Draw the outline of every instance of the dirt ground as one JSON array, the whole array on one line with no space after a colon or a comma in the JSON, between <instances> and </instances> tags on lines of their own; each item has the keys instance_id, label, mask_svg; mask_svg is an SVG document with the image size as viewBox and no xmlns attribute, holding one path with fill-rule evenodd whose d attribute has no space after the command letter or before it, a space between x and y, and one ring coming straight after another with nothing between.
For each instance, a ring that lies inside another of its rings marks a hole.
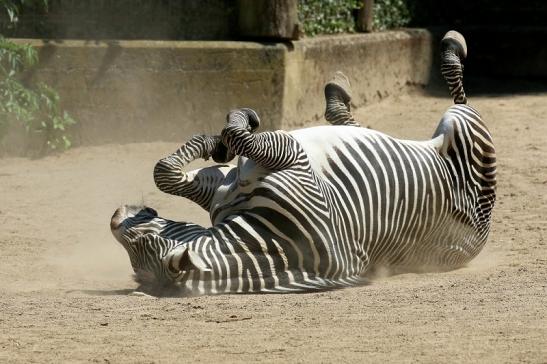
<instances>
[{"instance_id":1,"label":"dirt ground","mask_svg":"<svg viewBox=\"0 0 547 364\"><path fill-rule=\"evenodd\" d=\"M128 255L109 233L109 219L117 205L144 201L166 217L208 224L207 214L186 201L160 193L152 182L153 163L179 146L171 143L156 143L84 147L42 159L0 158L0 362L233 362L425 362L435 363L488 362L492 363L547 362L547 93L536 93L471 96L471 103L481 111L493 134L499 157L499 186L491 236L484 251L468 267L447 273L398 275L379 279L368 286L314 294L222 296L185 298L154 298L127 296L137 286L132 280ZM408 95L390 98L356 112L365 125L400 137L427 139L451 100L415 92Z\"/></svg>"}]
</instances>

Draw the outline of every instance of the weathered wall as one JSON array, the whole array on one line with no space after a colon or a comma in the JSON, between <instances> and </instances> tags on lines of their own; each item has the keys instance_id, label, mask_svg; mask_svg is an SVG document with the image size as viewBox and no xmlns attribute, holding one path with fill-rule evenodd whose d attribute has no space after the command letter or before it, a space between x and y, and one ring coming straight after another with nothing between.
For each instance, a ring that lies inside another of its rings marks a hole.
<instances>
[{"instance_id":1,"label":"weathered wall","mask_svg":"<svg viewBox=\"0 0 547 364\"><path fill-rule=\"evenodd\" d=\"M225 122L225 115L231 109L244 106L256 109L263 120L262 130L300 127L321 119L324 111L323 84L337 70L341 70L350 76L354 91L353 104L358 106L375 101L387 95L401 92L407 84L427 84L431 60L430 35L425 31L417 30L314 38L287 44L263 44L247 42L131 41L103 42L65 41L59 43L30 41L40 49L41 61L34 73L27 76L36 80L45 81L59 91L63 105L80 123L73 129L75 145L163 140L181 141L196 133L218 133Z\"/></svg>"},{"instance_id":2,"label":"weathered wall","mask_svg":"<svg viewBox=\"0 0 547 364\"><path fill-rule=\"evenodd\" d=\"M40 49L40 64L33 76L36 80L44 81L58 90L61 95L63 104L79 122L75 130L77 144L90 144L155 140L182 140L193 133L216 133L224 123L226 112L233 108L245 106L256 108L261 115L267 115L265 127L271 127L267 120L279 121L281 114L281 97L283 89L285 47L281 45L263 45L239 42L189 42L125 41L106 43L88 43L80 41L66 41L59 44L34 42Z\"/></svg>"},{"instance_id":3,"label":"weathered wall","mask_svg":"<svg viewBox=\"0 0 547 364\"><path fill-rule=\"evenodd\" d=\"M353 91L352 105L357 107L371 102L375 102L389 95L399 93L410 85L423 85L428 84L432 61L432 38L426 30L407 30L377 33L318 37L294 42L294 51L288 53L285 90L283 128L290 128L304 126L323 118L324 108L323 87L326 81L338 70L344 72L350 79Z\"/></svg>"}]
</instances>

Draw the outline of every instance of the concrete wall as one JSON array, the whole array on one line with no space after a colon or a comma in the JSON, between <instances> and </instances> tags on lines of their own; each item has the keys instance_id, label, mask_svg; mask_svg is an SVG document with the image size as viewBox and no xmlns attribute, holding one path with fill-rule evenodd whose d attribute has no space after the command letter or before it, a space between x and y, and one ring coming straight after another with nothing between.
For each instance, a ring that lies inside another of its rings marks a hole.
<instances>
[{"instance_id":1,"label":"concrete wall","mask_svg":"<svg viewBox=\"0 0 547 364\"><path fill-rule=\"evenodd\" d=\"M287 53L286 81L285 88L283 128L301 127L323 119L324 107L323 87L326 81L338 70L344 72L350 79L353 91L352 103L355 108L371 102L376 102L389 95L401 93L406 87L413 85L423 85L428 84L432 61L432 38L426 30L413 30L339 36L325 36L294 42L294 50Z\"/></svg>"},{"instance_id":2,"label":"concrete wall","mask_svg":"<svg viewBox=\"0 0 547 364\"><path fill-rule=\"evenodd\" d=\"M80 122L73 130L77 144L89 145L105 143L162 140L180 140L197 133L213 133L219 131L224 122L226 114L230 109L247 105L277 122L281 117L281 97L283 89L285 47L281 45L263 45L239 42L191 42L125 41L106 43L88 43L80 41L65 41L61 43L46 43L32 41L40 50L40 65L31 77L38 81L44 81L59 91L63 106ZM271 128L267 120L264 127Z\"/></svg>"},{"instance_id":3,"label":"concrete wall","mask_svg":"<svg viewBox=\"0 0 547 364\"><path fill-rule=\"evenodd\" d=\"M80 122L72 131L76 145L87 145L161 140L170 141L182 141L195 133L219 133L224 123L226 113L231 109L244 106L256 109L262 119L262 130L287 129L304 126L321 119L324 111L323 85L335 70L341 70L350 76L354 91L354 105L359 106L402 91L406 85L427 84L431 62L431 39L428 32L420 30L324 37L303 40L287 44L263 44L246 42L135 41L101 42L65 41L57 43L37 41L29 41L40 49L40 64L28 78L46 82L60 91L63 106ZM21 145L15 146L8 140L4 150L21 150Z\"/></svg>"}]
</instances>

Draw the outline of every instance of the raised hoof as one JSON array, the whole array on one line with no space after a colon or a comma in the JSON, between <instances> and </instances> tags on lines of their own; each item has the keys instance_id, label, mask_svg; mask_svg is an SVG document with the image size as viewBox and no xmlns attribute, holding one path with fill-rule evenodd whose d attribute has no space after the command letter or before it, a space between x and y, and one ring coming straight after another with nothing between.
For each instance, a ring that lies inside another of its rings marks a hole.
<instances>
[{"instance_id":1,"label":"raised hoof","mask_svg":"<svg viewBox=\"0 0 547 364\"><path fill-rule=\"evenodd\" d=\"M327 99L331 96L340 96L345 104L349 104L351 97L351 88L348 77L341 72L342 71L337 71L334 75L332 79L326 84L325 89L325 96Z\"/></svg>"},{"instance_id":2,"label":"raised hoof","mask_svg":"<svg viewBox=\"0 0 547 364\"><path fill-rule=\"evenodd\" d=\"M260 119L257 113L253 109L247 108L241 108L232 110L227 114L226 119L226 126L237 126L245 129L251 133L253 133L257 130L260 125Z\"/></svg>"},{"instance_id":3,"label":"raised hoof","mask_svg":"<svg viewBox=\"0 0 547 364\"><path fill-rule=\"evenodd\" d=\"M249 133L253 133L259 128L260 124L260 119L257 113L253 109L247 108L241 108L243 109L239 109L247 116L247 118L249 125Z\"/></svg>"},{"instance_id":4,"label":"raised hoof","mask_svg":"<svg viewBox=\"0 0 547 364\"><path fill-rule=\"evenodd\" d=\"M461 60L464 60L467 56L467 47L465 39L462 34L456 31L452 30L447 32L443 38L441 42L441 46L443 51L450 49L454 50Z\"/></svg>"}]
</instances>

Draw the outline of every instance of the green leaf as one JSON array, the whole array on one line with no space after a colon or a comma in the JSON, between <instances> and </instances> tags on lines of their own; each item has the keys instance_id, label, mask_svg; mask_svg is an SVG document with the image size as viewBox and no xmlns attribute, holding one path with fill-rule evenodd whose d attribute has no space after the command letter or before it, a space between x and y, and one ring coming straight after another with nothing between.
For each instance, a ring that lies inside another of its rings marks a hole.
<instances>
[{"instance_id":1,"label":"green leaf","mask_svg":"<svg viewBox=\"0 0 547 364\"><path fill-rule=\"evenodd\" d=\"M28 133L38 134L42 135L49 150L67 149L72 145L68 133L67 127L76 124L76 120L71 117L69 113L60 107L60 96L54 89L43 83L24 83L20 82L21 73L38 63L38 53L30 44L18 45L0 36L0 139L4 137L9 124L15 122L21 124ZM0 0L0 9L4 4L9 4L11 0Z\"/></svg>"}]
</instances>

